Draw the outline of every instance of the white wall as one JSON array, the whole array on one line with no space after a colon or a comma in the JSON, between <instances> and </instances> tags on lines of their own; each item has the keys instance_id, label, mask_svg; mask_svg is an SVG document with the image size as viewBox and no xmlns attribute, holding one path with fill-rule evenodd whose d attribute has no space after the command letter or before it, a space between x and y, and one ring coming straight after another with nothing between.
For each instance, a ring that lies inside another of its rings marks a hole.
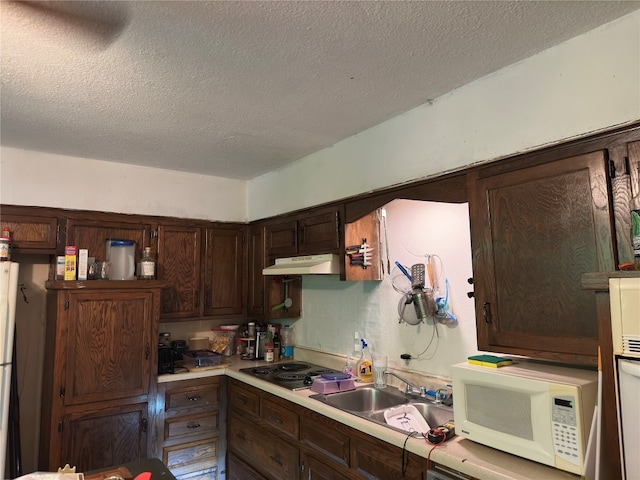
<instances>
[{"instance_id":1,"label":"white wall","mask_svg":"<svg viewBox=\"0 0 640 480\"><path fill-rule=\"evenodd\" d=\"M392 287L392 279L401 290L408 286L398 268L392 268L391 275L385 274L383 281L340 282L338 276L303 276L303 316L293 323L296 344L307 347L341 355L349 355L353 349L354 335L356 331L366 338L372 351L389 356L389 367L449 378L451 364L465 361L468 356L477 353L474 302L465 293L473 289L466 280L472 275L468 205L396 200L386 206L389 246L391 265L398 261L405 266L425 262L425 254L436 255L436 284L440 286L437 296L444 296L444 278L450 279L449 300L451 308L458 321L456 325L435 324L430 318L426 323L414 325L399 321L398 304L404 297ZM416 356L424 351L419 359L407 363L399 358L403 352ZM414 307L409 304L406 314L415 319ZM426 350L433 335L433 344Z\"/></svg>"},{"instance_id":2,"label":"white wall","mask_svg":"<svg viewBox=\"0 0 640 480\"><path fill-rule=\"evenodd\" d=\"M289 166L250 181L248 185L248 218L253 220L334 200L485 161L509 155L640 119L640 10L636 12L488 76L438 99L431 105L426 104L307 157Z\"/></svg>"},{"instance_id":3,"label":"white wall","mask_svg":"<svg viewBox=\"0 0 640 480\"><path fill-rule=\"evenodd\" d=\"M215 177L173 171L37 152L6 147L0 147L0 203L35 206L168 216L209 220L246 222L246 182Z\"/></svg>"}]
</instances>

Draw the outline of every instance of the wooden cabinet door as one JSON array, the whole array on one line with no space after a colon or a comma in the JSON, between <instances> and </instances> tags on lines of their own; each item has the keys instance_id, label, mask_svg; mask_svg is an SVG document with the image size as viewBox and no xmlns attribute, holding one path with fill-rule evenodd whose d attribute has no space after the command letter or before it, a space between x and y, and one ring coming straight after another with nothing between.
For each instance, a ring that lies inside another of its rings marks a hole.
<instances>
[{"instance_id":1,"label":"wooden cabinet door","mask_svg":"<svg viewBox=\"0 0 640 480\"><path fill-rule=\"evenodd\" d=\"M257 316L262 318L265 314L265 278L261 272L266 265L265 257L266 253L265 248L265 230L263 226L249 226L248 233L247 270L248 276L247 283L248 287L247 298L247 314L252 317Z\"/></svg>"},{"instance_id":2,"label":"wooden cabinet door","mask_svg":"<svg viewBox=\"0 0 640 480\"><path fill-rule=\"evenodd\" d=\"M318 413L306 410L301 417L301 439L304 445L313 449L327 458L332 460L343 467L348 468L350 464L350 449L351 435L348 427Z\"/></svg>"},{"instance_id":3,"label":"wooden cabinet door","mask_svg":"<svg viewBox=\"0 0 640 480\"><path fill-rule=\"evenodd\" d=\"M409 479L421 480L425 479L426 460L416 455L410 453L372 437L365 437L359 434L351 440L351 448L352 468L365 478L370 479L386 480Z\"/></svg>"},{"instance_id":4,"label":"wooden cabinet door","mask_svg":"<svg viewBox=\"0 0 640 480\"><path fill-rule=\"evenodd\" d=\"M227 479L230 480L265 480L265 478L237 457L229 452L226 471Z\"/></svg>"},{"instance_id":5,"label":"wooden cabinet door","mask_svg":"<svg viewBox=\"0 0 640 480\"><path fill-rule=\"evenodd\" d=\"M339 253L340 249L340 222L339 215L337 210L331 210L331 211L310 216L303 218L298 221L298 255L304 255L331 253Z\"/></svg>"},{"instance_id":6,"label":"wooden cabinet door","mask_svg":"<svg viewBox=\"0 0 640 480\"><path fill-rule=\"evenodd\" d=\"M132 240L136 242L136 251L135 255L136 261L141 258L143 250L145 246L150 246L151 233L153 228L150 224L138 223L125 223L99 220L69 219L67 222L67 233L66 244L88 249L90 256L95 257L97 261L102 261L106 260L106 239L111 238L117 239Z\"/></svg>"},{"instance_id":7,"label":"wooden cabinet door","mask_svg":"<svg viewBox=\"0 0 640 480\"><path fill-rule=\"evenodd\" d=\"M519 354L582 363L596 363L598 335L595 300L592 293L581 289L581 273L615 269L604 153L599 151L483 178L481 173L469 174L470 208L478 345L479 350Z\"/></svg>"},{"instance_id":8,"label":"wooden cabinet door","mask_svg":"<svg viewBox=\"0 0 640 480\"><path fill-rule=\"evenodd\" d=\"M314 456L307 453L301 453L301 478L308 480L351 480L353 477L346 472L342 470L327 459L318 459Z\"/></svg>"},{"instance_id":9,"label":"wooden cabinet door","mask_svg":"<svg viewBox=\"0 0 640 480\"><path fill-rule=\"evenodd\" d=\"M0 219L0 231L6 227L10 229L12 240L12 248L14 252L19 253L23 251L33 252L52 253L56 252L58 233L58 220L56 217L36 216L9 213L12 211L12 207L2 207Z\"/></svg>"},{"instance_id":10,"label":"wooden cabinet door","mask_svg":"<svg viewBox=\"0 0 640 480\"><path fill-rule=\"evenodd\" d=\"M296 480L298 476L299 452L296 445L267 431L262 427L239 416L233 412L229 412L228 429L229 433L228 442L229 449L235 454L247 461L254 467L274 478L285 480Z\"/></svg>"},{"instance_id":11,"label":"wooden cabinet door","mask_svg":"<svg viewBox=\"0 0 640 480\"><path fill-rule=\"evenodd\" d=\"M57 464L62 466L66 463L76 466L78 471L86 471L116 466L146 458L146 437L148 412L147 403L106 407L66 414L61 427L61 457Z\"/></svg>"},{"instance_id":12,"label":"wooden cabinet door","mask_svg":"<svg viewBox=\"0 0 640 480\"><path fill-rule=\"evenodd\" d=\"M161 225L159 229L158 252L158 279L163 281L166 286L162 291L161 306L161 318L181 318L196 317L201 315L200 291L201 287L201 229L197 227L183 226L173 226Z\"/></svg>"},{"instance_id":13,"label":"wooden cabinet door","mask_svg":"<svg viewBox=\"0 0 640 480\"><path fill-rule=\"evenodd\" d=\"M148 394L149 389L152 355L151 349L156 347L156 340L152 338L154 313L153 304L153 293L149 291L77 291L68 292L69 316L66 343L66 374L64 400L66 406Z\"/></svg>"},{"instance_id":14,"label":"wooden cabinet door","mask_svg":"<svg viewBox=\"0 0 640 480\"><path fill-rule=\"evenodd\" d=\"M206 233L205 262L205 291L204 314L210 316L239 316L243 314L244 308L243 284L245 279L244 272L244 226L238 226L234 228L207 228Z\"/></svg>"},{"instance_id":15,"label":"wooden cabinet door","mask_svg":"<svg viewBox=\"0 0 640 480\"><path fill-rule=\"evenodd\" d=\"M298 233L297 235L298 224L295 218L274 224L268 225L265 230L265 238L267 255L271 260L275 257L284 257L295 256L298 252Z\"/></svg>"}]
</instances>

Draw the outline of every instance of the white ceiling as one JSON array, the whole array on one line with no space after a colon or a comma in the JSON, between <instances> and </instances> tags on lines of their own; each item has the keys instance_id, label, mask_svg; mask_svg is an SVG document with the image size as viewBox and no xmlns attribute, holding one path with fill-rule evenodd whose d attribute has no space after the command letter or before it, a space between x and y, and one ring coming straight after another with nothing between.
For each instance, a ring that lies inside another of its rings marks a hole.
<instances>
[{"instance_id":1,"label":"white ceiling","mask_svg":"<svg viewBox=\"0 0 640 480\"><path fill-rule=\"evenodd\" d=\"M25 3L2 1L0 7L1 33L1 143L6 146L239 179L249 179L281 167L520 60L640 8L639 1L309 1L47 2L66 11L58 14Z\"/></svg>"}]
</instances>

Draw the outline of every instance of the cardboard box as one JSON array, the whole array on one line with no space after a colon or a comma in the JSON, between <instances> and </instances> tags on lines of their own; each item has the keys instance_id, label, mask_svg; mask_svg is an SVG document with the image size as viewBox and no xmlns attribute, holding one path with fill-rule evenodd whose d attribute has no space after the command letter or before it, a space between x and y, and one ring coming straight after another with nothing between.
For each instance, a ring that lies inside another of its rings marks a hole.
<instances>
[{"instance_id":1,"label":"cardboard box","mask_svg":"<svg viewBox=\"0 0 640 480\"><path fill-rule=\"evenodd\" d=\"M78 269L77 276L78 280L87 280L88 262L88 249L78 249Z\"/></svg>"},{"instance_id":2,"label":"cardboard box","mask_svg":"<svg viewBox=\"0 0 640 480\"><path fill-rule=\"evenodd\" d=\"M77 246L65 246L65 263L64 280L76 280L77 274Z\"/></svg>"}]
</instances>

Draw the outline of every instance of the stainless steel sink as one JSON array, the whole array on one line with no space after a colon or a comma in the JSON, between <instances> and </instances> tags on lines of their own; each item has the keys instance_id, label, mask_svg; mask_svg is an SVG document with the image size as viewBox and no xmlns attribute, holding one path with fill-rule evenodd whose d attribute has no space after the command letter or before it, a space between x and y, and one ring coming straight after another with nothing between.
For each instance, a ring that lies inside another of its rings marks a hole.
<instances>
[{"instance_id":1,"label":"stainless steel sink","mask_svg":"<svg viewBox=\"0 0 640 480\"><path fill-rule=\"evenodd\" d=\"M354 390L330 394L318 394L310 396L313 398L345 411L352 412L369 412L381 410L407 403L410 399L400 392L387 389L376 389L372 387L361 387Z\"/></svg>"},{"instance_id":2,"label":"stainless steel sink","mask_svg":"<svg viewBox=\"0 0 640 480\"><path fill-rule=\"evenodd\" d=\"M442 404L433 402L426 399L405 394L398 390L392 388L378 389L371 387L361 387L354 390L330 394L319 394L311 395L310 398L318 400L341 410L403 433L407 432L388 424L385 420L384 414L387 409L407 404L416 408L432 429L453 420L453 408Z\"/></svg>"}]
</instances>

